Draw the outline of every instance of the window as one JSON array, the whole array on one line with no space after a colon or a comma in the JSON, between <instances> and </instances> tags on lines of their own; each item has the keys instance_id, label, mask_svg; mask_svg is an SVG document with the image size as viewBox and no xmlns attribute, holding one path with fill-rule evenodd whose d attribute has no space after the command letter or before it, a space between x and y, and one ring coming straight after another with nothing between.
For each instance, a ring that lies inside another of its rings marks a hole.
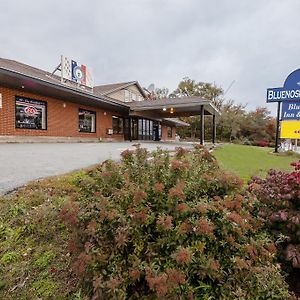
<instances>
[{"instance_id":1,"label":"window","mask_svg":"<svg viewBox=\"0 0 300 300\"><path fill-rule=\"evenodd\" d=\"M149 127L150 133L149 131L150 135L150 140L154 139L153 138L153 121L152 120L148 121L150 122L150 129Z\"/></svg>"},{"instance_id":2,"label":"window","mask_svg":"<svg viewBox=\"0 0 300 300\"><path fill-rule=\"evenodd\" d=\"M159 123L158 127L159 125L158 130L158 137L160 141L162 134L162 127L160 121Z\"/></svg>"},{"instance_id":3,"label":"window","mask_svg":"<svg viewBox=\"0 0 300 300\"><path fill-rule=\"evenodd\" d=\"M149 140L149 120L145 120L145 140Z\"/></svg>"},{"instance_id":4,"label":"window","mask_svg":"<svg viewBox=\"0 0 300 300\"><path fill-rule=\"evenodd\" d=\"M128 90L124 90L124 101L126 102L130 102L130 92Z\"/></svg>"},{"instance_id":5,"label":"window","mask_svg":"<svg viewBox=\"0 0 300 300\"><path fill-rule=\"evenodd\" d=\"M139 140L142 140L143 138L143 121L144 120L140 119L138 121L138 128L139 136Z\"/></svg>"},{"instance_id":6,"label":"window","mask_svg":"<svg viewBox=\"0 0 300 300\"><path fill-rule=\"evenodd\" d=\"M43 101L36 100L28 98L15 96L15 127L25 129L34 129L47 130L47 103Z\"/></svg>"},{"instance_id":7,"label":"window","mask_svg":"<svg viewBox=\"0 0 300 300\"><path fill-rule=\"evenodd\" d=\"M123 134L123 118L115 116L112 117L113 134Z\"/></svg>"},{"instance_id":8,"label":"window","mask_svg":"<svg viewBox=\"0 0 300 300\"><path fill-rule=\"evenodd\" d=\"M167 127L167 134L168 138L172 138L172 127Z\"/></svg>"},{"instance_id":9,"label":"window","mask_svg":"<svg viewBox=\"0 0 300 300\"><path fill-rule=\"evenodd\" d=\"M79 132L94 133L96 132L96 114L95 112L82 109L79 109Z\"/></svg>"},{"instance_id":10,"label":"window","mask_svg":"<svg viewBox=\"0 0 300 300\"><path fill-rule=\"evenodd\" d=\"M143 122L143 127L142 131L143 139L145 139L146 133L146 121L144 118L143 120L142 124Z\"/></svg>"},{"instance_id":11,"label":"window","mask_svg":"<svg viewBox=\"0 0 300 300\"><path fill-rule=\"evenodd\" d=\"M132 101L136 101L137 99L137 95L135 93L131 93L131 97Z\"/></svg>"}]
</instances>

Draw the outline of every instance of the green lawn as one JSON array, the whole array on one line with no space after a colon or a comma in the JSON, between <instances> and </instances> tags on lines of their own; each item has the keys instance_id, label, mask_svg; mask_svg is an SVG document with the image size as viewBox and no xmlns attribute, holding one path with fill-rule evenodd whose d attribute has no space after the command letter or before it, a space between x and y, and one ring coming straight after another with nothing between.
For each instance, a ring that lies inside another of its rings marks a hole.
<instances>
[{"instance_id":1,"label":"green lawn","mask_svg":"<svg viewBox=\"0 0 300 300\"><path fill-rule=\"evenodd\" d=\"M232 144L225 144L214 151L214 155L217 159L222 167L237 174L245 181L249 180L252 175L265 176L267 171L270 169L291 170L290 163L294 161L299 159L299 155L275 155L272 148L267 148L251 146L240 145Z\"/></svg>"}]
</instances>

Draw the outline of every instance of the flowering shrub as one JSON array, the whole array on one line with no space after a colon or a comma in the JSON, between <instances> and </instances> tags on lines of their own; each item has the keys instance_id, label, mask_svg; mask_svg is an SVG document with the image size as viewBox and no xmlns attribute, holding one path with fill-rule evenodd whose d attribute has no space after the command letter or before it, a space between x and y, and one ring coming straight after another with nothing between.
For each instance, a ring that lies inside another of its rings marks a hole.
<instances>
[{"instance_id":1,"label":"flowering shrub","mask_svg":"<svg viewBox=\"0 0 300 300\"><path fill-rule=\"evenodd\" d=\"M266 234L259 233L262 225L259 220L250 215L255 204L250 197L238 193L242 183L239 179L220 170L213 156L202 147L196 147L192 152L179 148L173 158L166 152L159 150L151 154L138 147L135 151L127 150L123 152L121 163L107 161L97 168L92 170L78 182L82 196L74 203L66 205L61 212L62 217L74 232L74 239L68 244L75 260L74 269L81 276L85 287L93 299L288 299L289 295L285 284L277 268L273 263L275 247ZM74 213L77 220L74 224Z\"/></svg>"},{"instance_id":2,"label":"flowering shrub","mask_svg":"<svg viewBox=\"0 0 300 300\"><path fill-rule=\"evenodd\" d=\"M271 231L275 234L279 251L280 259L286 262L286 267L296 268L300 268L300 160L299 162L293 163L294 171L290 173L280 171L270 170L266 179L256 178L254 177L248 188L258 197L259 201L263 204L258 214L265 219Z\"/></svg>"},{"instance_id":3,"label":"flowering shrub","mask_svg":"<svg viewBox=\"0 0 300 300\"><path fill-rule=\"evenodd\" d=\"M252 144L254 146L264 147L268 147L269 146L269 142L265 140L260 140L258 141L253 141Z\"/></svg>"}]
</instances>

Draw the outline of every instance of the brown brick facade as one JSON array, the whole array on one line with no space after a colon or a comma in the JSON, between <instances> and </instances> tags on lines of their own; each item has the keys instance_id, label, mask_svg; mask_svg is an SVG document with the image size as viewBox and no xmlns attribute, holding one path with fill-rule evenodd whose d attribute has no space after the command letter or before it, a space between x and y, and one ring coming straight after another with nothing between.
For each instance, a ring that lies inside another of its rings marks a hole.
<instances>
[{"instance_id":1,"label":"brown brick facade","mask_svg":"<svg viewBox=\"0 0 300 300\"><path fill-rule=\"evenodd\" d=\"M2 95L2 108L0 108L0 136L16 136L20 135L25 136L45 136L58 137L99 138L107 139L112 138L118 140L123 140L123 135L107 135L107 128L112 128L112 115L119 115L117 113L89 106L76 104L74 103L48 97L38 95L21 90L16 90L8 88L0 87L0 92ZM21 96L43 101L47 102L47 130L23 129L15 128L15 96ZM96 112L96 133L87 133L79 132L79 119L78 115L79 109L80 108Z\"/></svg>"},{"instance_id":2,"label":"brown brick facade","mask_svg":"<svg viewBox=\"0 0 300 300\"><path fill-rule=\"evenodd\" d=\"M115 134L111 135L107 135L107 129L112 127L112 115L120 116L119 113L103 109L90 106L77 104L63 100L53 98L27 92L23 90L18 90L4 87L0 87L0 92L2 95L2 108L0 108L0 136L20 136L55 137L87 138L91 138L107 140L124 140L124 136ZM25 129L20 129L15 127L15 97L17 96L25 97L46 102L47 104L47 130ZM78 113L80 108L96 112L96 133L87 133L79 132L79 117ZM175 140L176 131L176 127L172 127L172 138L168 137L168 126L163 124L161 140Z\"/></svg>"}]
</instances>

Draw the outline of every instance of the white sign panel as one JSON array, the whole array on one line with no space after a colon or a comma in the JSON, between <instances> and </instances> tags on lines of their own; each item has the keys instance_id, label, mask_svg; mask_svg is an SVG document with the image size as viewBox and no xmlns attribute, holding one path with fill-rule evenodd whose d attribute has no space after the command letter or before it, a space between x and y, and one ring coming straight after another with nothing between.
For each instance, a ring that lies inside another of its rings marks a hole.
<instances>
[{"instance_id":1,"label":"white sign panel","mask_svg":"<svg viewBox=\"0 0 300 300\"><path fill-rule=\"evenodd\" d=\"M2 108L2 94L0 92L0 108Z\"/></svg>"},{"instance_id":2,"label":"white sign panel","mask_svg":"<svg viewBox=\"0 0 300 300\"><path fill-rule=\"evenodd\" d=\"M93 88L93 78L90 69L86 66L77 62L66 57L62 56L61 59L61 74L62 78L76 82L80 84L88 87Z\"/></svg>"}]
</instances>

